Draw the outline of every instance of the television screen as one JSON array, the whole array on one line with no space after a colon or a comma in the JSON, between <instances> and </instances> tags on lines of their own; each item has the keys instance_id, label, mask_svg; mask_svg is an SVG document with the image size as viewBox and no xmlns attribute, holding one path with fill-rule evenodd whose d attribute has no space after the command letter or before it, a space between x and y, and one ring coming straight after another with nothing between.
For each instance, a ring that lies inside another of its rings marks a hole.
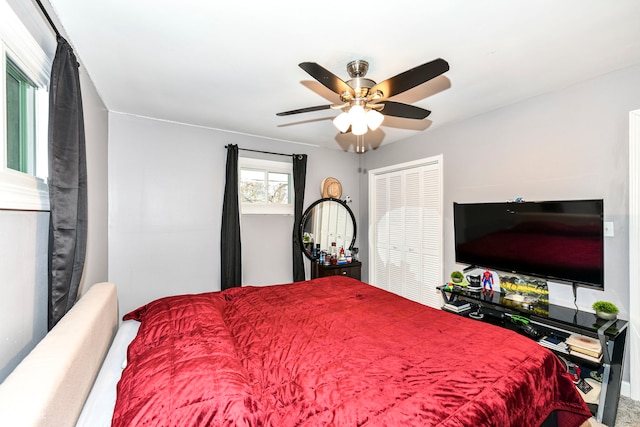
<instances>
[{"instance_id":1,"label":"television screen","mask_svg":"<svg viewBox=\"0 0 640 427\"><path fill-rule=\"evenodd\" d=\"M604 288L603 200L572 200L566 201L479 203L454 203L455 258L458 263L535 276L600 288Z\"/></svg>"}]
</instances>

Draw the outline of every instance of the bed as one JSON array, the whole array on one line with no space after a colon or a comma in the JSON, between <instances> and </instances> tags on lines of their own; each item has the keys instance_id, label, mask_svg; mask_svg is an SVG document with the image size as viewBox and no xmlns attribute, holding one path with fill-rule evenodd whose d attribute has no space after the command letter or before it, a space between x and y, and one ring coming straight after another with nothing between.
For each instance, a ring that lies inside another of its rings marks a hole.
<instances>
[{"instance_id":1,"label":"bed","mask_svg":"<svg viewBox=\"0 0 640 427\"><path fill-rule=\"evenodd\" d=\"M100 371L107 352L113 352L111 346L119 324L117 293L115 284L107 282L93 284L72 308L18 365L0 385L0 426L41 427L73 427L82 411L87 397L92 391L97 376L107 376L107 372ZM119 377L121 369L114 373ZM112 393L115 404L115 388Z\"/></svg>"},{"instance_id":2,"label":"bed","mask_svg":"<svg viewBox=\"0 0 640 427\"><path fill-rule=\"evenodd\" d=\"M591 416L562 365L551 352L517 333L427 307L350 278L336 276L284 285L236 288L221 292L168 297L156 300L125 315L124 319L140 322L139 332L128 348L127 362L118 385L112 426L197 426L201 425L258 426L535 426L542 425L579 426Z\"/></svg>"},{"instance_id":3,"label":"bed","mask_svg":"<svg viewBox=\"0 0 640 427\"><path fill-rule=\"evenodd\" d=\"M0 386L0 425L73 427L132 426L397 426L588 426L589 412L557 358L545 348L513 332L417 304L354 279L336 276L271 287L246 287L195 295L180 295L158 299L125 315L118 328L115 285L108 283L95 284Z\"/></svg>"}]
</instances>

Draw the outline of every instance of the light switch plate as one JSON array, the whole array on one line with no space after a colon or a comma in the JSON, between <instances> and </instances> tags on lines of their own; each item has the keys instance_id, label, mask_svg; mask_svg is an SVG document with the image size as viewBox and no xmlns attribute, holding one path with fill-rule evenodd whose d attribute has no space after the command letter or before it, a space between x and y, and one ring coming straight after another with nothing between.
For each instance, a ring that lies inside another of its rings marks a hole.
<instances>
[{"instance_id":1,"label":"light switch plate","mask_svg":"<svg viewBox=\"0 0 640 427\"><path fill-rule=\"evenodd\" d=\"M604 222L604 226L603 224L604 230L604 236L607 237L613 237L614 235L614 226L613 222Z\"/></svg>"}]
</instances>

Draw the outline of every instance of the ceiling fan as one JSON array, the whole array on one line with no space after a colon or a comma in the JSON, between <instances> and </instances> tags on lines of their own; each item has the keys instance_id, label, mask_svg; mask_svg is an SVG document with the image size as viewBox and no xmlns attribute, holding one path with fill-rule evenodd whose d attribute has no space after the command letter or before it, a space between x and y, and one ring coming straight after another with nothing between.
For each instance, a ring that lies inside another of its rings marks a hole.
<instances>
[{"instance_id":1,"label":"ceiling fan","mask_svg":"<svg viewBox=\"0 0 640 427\"><path fill-rule=\"evenodd\" d=\"M344 81L326 69L314 62L305 62L298 64L301 68L326 87L339 95L342 103L316 106L277 113L277 117L329 109L343 110L333 121L334 125L343 133L351 131L356 136L365 134L368 129L376 130L384 119L383 115L414 119L425 119L432 111L411 105L387 100L390 98L428 81L444 73L449 70L449 65L445 60L438 58L392 77L379 83L365 77L369 66L368 62L363 60L355 60L347 63L347 71L351 79Z\"/></svg>"}]
</instances>

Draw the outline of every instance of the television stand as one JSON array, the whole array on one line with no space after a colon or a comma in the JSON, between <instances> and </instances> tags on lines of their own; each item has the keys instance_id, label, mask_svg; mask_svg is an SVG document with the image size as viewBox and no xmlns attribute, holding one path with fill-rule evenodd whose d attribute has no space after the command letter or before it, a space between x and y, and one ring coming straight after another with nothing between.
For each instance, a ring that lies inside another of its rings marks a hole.
<instances>
[{"instance_id":1,"label":"television stand","mask_svg":"<svg viewBox=\"0 0 640 427\"><path fill-rule=\"evenodd\" d=\"M563 351L551 350L557 355L575 364L597 369L601 367L603 374L600 394L597 404L587 404L598 421L610 426L614 426L617 411L622 379L624 356L628 322L620 319L608 320L599 319L595 314L552 304L541 306L534 304L521 304L505 298L506 294L498 292L474 292L463 289L449 290L439 287L445 302L451 302L458 299L469 302L475 308L456 314L517 331L523 335L538 341L546 335L552 334L565 338L572 334L579 334L599 340L603 353L601 362L591 362ZM472 313L482 314L480 318L473 317Z\"/></svg>"}]
</instances>

